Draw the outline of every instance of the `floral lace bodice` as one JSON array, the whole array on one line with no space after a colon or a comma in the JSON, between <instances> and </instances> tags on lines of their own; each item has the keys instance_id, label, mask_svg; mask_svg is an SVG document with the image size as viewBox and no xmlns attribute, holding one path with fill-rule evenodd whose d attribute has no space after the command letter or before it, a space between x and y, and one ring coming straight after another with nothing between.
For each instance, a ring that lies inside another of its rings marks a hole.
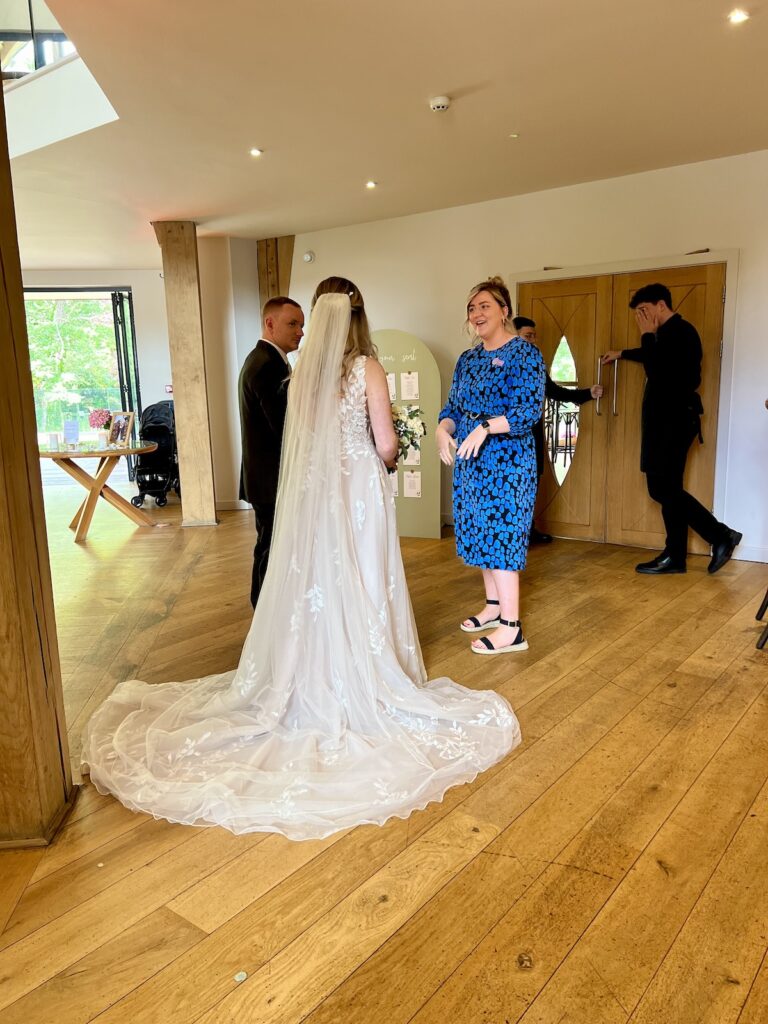
<instances>
[{"instance_id":1,"label":"floral lace bodice","mask_svg":"<svg viewBox=\"0 0 768 1024\"><path fill-rule=\"evenodd\" d=\"M366 356L358 356L353 365L340 401L341 449L342 457L349 456L354 458L375 454L367 408L365 377Z\"/></svg>"}]
</instances>

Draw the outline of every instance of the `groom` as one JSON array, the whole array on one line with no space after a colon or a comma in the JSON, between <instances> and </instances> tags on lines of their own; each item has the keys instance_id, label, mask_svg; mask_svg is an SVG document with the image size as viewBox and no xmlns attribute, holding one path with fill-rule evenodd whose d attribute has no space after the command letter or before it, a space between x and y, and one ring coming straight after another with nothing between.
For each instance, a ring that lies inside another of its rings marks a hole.
<instances>
[{"instance_id":1,"label":"groom","mask_svg":"<svg viewBox=\"0 0 768 1024\"><path fill-rule=\"evenodd\" d=\"M255 609L267 568L274 519L281 447L287 400L287 384L291 371L287 356L298 349L303 334L304 316L300 305L289 297L279 296L267 301L262 312L263 335L244 362L238 384L242 446L242 464L240 488L240 499L250 502L254 509L257 535L252 576L251 603Z\"/></svg>"}]
</instances>

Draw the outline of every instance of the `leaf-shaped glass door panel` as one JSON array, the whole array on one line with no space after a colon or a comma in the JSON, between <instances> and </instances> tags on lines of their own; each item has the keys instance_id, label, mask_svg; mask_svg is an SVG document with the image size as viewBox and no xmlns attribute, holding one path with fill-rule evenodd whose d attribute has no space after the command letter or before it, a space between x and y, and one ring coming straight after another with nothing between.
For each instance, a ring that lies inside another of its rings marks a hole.
<instances>
[{"instance_id":1,"label":"leaf-shaped glass door panel","mask_svg":"<svg viewBox=\"0 0 768 1024\"><path fill-rule=\"evenodd\" d=\"M562 485L572 463L578 438L579 406L573 403L547 398L545 402L544 419L545 445L547 455L558 483ZM557 384L567 387L578 387L578 382L574 358L566 337L562 336L550 368L550 377Z\"/></svg>"}]
</instances>

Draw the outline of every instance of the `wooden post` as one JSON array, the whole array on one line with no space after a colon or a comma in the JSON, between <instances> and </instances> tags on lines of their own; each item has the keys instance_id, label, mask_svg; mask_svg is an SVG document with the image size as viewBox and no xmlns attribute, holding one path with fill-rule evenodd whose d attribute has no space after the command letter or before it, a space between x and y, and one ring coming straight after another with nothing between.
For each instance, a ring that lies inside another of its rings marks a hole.
<instances>
[{"instance_id":1,"label":"wooden post","mask_svg":"<svg viewBox=\"0 0 768 1024\"><path fill-rule=\"evenodd\" d=\"M50 841L78 791L72 784L68 753L37 440L37 433L3 101L0 99L0 367L0 626L0 848L45 845Z\"/></svg>"},{"instance_id":2,"label":"wooden post","mask_svg":"<svg viewBox=\"0 0 768 1024\"><path fill-rule=\"evenodd\" d=\"M162 254L176 422L183 526L217 525L215 502L213 468L207 392L199 279L196 227L192 221L170 221L153 223Z\"/></svg>"},{"instance_id":3,"label":"wooden post","mask_svg":"<svg viewBox=\"0 0 768 1024\"><path fill-rule=\"evenodd\" d=\"M289 293L295 235L260 240L257 244L257 259L259 282L260 299L262 307L269 299L280 295L287 296Z\"/></svg>"}]
</instances>

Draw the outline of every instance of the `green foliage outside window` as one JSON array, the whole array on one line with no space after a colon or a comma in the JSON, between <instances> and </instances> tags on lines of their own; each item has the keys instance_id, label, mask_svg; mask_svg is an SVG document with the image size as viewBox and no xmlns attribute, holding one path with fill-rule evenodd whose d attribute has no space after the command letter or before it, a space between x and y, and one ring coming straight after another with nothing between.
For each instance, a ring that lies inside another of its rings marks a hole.
<instances>
[{"instance_id":1,"label":"green foliage outside window","mask_svg":"<svg viewBox=\"0 0 768 1024\"><path fill-rule=\"evenodd\" d=\"M122 409L118 378L112 305L109 299L40 299L26 299L27 325L38 429L42 433L63 431L63 420L77 419L82 433L94 433L88 424L88 412L95 407Z\"/></svg>"}]
</instances>

